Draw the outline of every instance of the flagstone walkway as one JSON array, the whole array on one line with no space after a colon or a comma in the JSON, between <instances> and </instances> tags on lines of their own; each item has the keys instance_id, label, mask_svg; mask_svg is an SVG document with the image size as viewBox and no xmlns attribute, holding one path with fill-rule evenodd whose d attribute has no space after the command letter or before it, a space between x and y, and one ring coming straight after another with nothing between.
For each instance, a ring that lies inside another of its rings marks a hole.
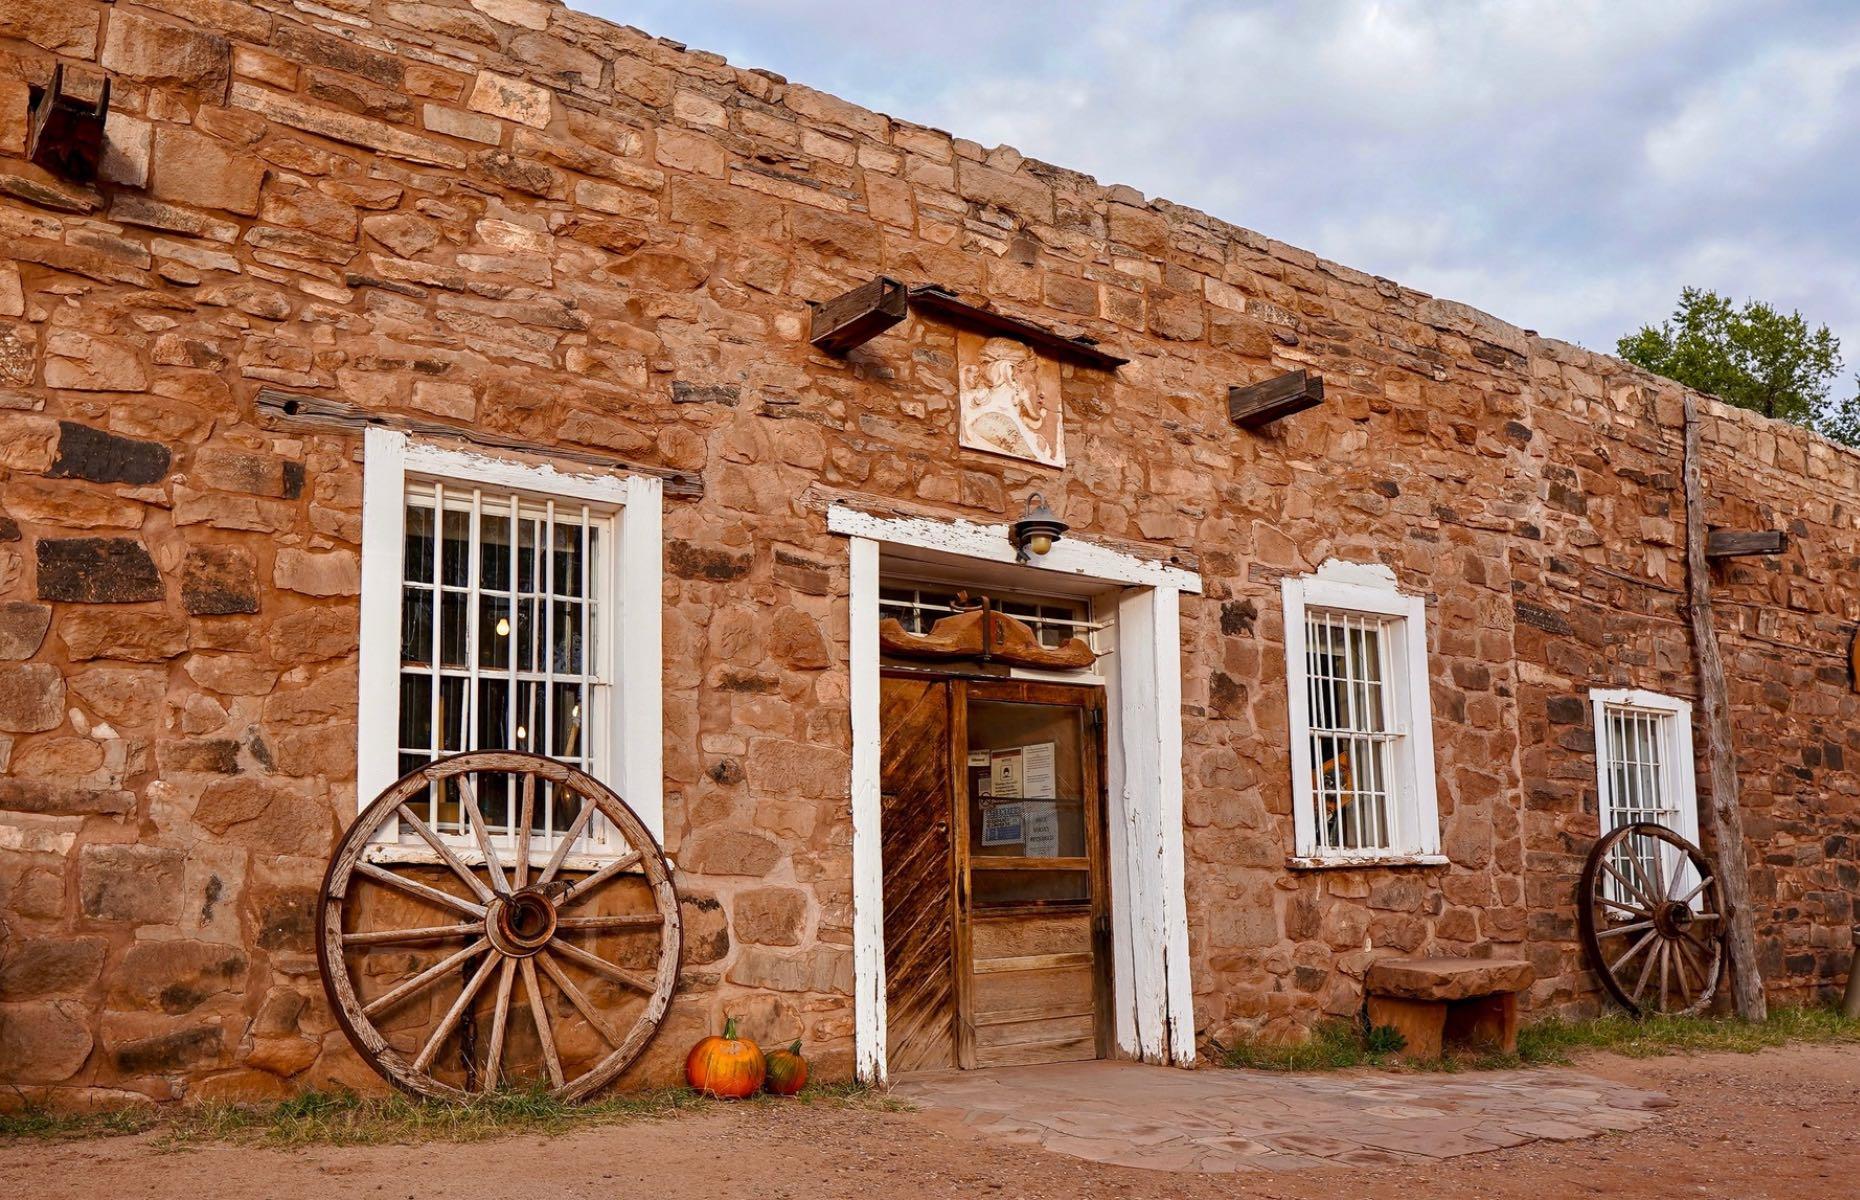
<instances>
[{"instance_id":1,"label":"flagstone walkway","mask_svg":"<svg viewBox=\"0 0 1860 1200\"><path fill-rule=\"evenodd\" d=\"M1285 1074L1210 1068L1188 1071L1122 1062L1085 1062L912 1076L895 1084L894 1093L918 1106L925 1118L1096 1162L1168 1171L1221 1172L1294 1169L1332 1165L1397 1165L1479 1153L1539 1140L1562 1141L1642 1128L1673 1103L1664 1096L1564 1070L1479 1071L1460 1074Z\"/></svg>"}]
</instances>

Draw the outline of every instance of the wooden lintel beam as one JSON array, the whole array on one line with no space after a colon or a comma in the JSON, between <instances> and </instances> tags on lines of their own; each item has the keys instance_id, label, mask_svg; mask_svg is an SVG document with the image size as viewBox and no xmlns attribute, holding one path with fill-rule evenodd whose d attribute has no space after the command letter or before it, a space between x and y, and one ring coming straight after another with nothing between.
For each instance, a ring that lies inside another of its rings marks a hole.
<instances>
[{"instance_id":1,"label":"wooden lintel beam","mask_svg":"<svg viewBox=\"0 0 1860 1200\"><path fill-rule=\"evenodd\" d=\"M1231 421L1242 428L1255 430L1279 419L1321 404L1324 398L1323 379L1301 368L1252 385L1230 387L1228 397L1229 416Z\"/></svg>"},{"instance_id":2,"label":"wooden lintel beam","mask_svg":"<svg viewBox=\"0 0 1860 1200\"><path fill-rule=\"evenodd\" d=\"M31 88L26 153L29 161L64 179L88 183L96 177L104 150L104 127L109 107L110 79L106 75L95 81L93 89L80 89L75 76L67 76L64 63L57 63L45 88Z\"/></svg>"},{"instance_id":3,"label":"wooden lintel beam","mask_svg":"<svg viewBox=\"0 0 1860 1200\"><path fill-rule=\"evenodd\" d=\"M811 344L825 353L839 355L846 353L902 321L908 313L907 290L900 281L880 275L867 283L813 307L809 338Z\"/></svg>"},{"instance_id":4,"label":"wooden lintel beam","mask_svg":"<svg viewBox=\"0 0 1860 1200\"><path fill-rule=\"evenodd\" d=\"M1056 358L1098 370L1113 371L1130 360L1109 352L1087 337L1070 337L1039 323L996 309L969 303L943 287L926 283L909 289L909 304L912 309L961 328L991 336L1001 336L1021 341Z\"/></svg>"},{"instance_id":5,"label":"wooden lintel beam","mask_svg":"<svg viewBox=\"0 0 1860 1200\"><path fill-rule=\"evenodd\" d=\"M1708 559L1781 554L1787 547L1787 534L1778 530L1759 531L1713 530L1708 533L1705 552Z\"/></svg>"},{"instance_id":6,"label":"wooden lintel beam","mask_svg":"<svg viewBox=\"0 0 1860 1200\"><path fill-rule=\"evenodd\" d=\"M527 441L480 428L466 427L420 417L381 413L344 401L263 388L255 400L260 423L267 428L319 432L359 432L375 425L426 438L453 441L476 447L577 464L612 471L654 476L662 480L667 497L697 498L705 494L702 474L631 462L610 455Z\"/></svg>"}]
</instances>

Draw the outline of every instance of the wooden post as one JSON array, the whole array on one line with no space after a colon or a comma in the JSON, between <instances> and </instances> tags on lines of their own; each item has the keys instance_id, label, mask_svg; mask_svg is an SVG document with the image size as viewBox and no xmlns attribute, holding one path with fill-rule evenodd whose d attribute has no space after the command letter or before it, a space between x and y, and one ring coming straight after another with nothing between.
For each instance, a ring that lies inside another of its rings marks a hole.
<instances>
[{"instance_id":1,"label":"wooden post","mask_svg":"<svg viewBox=\"0 0 1860 1200\"><path fill-rule=\"evenodd\" d=\"M1701 697L1704 710L1711 796L1710 815L1720 892L1728 909L1727 926L1733 996L1738 1016L1750 1021L1765 1021L1768 1012L1759 968L1750 901L1735 752L1724 670L1712 622L1706 524L1701 481L1699 421L1695 397L1688 392L1684 398L1684 482L1689 608Z\"/></svg>"}]
</instances>

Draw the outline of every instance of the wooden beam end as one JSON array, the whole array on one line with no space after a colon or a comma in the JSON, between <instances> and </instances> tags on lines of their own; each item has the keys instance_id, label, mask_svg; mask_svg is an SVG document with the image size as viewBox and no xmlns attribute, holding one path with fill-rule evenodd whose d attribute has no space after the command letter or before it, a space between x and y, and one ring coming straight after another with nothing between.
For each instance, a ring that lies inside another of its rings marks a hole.
<instances>
[{"instance_id":1,"label":"wooden beam end","mask_svg":"<svg viewBox=\"0 0 1860 1200\"><path fill-rule=\"evenodd\" d=\"M1231 386L1228 393L1229 420L1241 428L1256 430L1280 419L1322 404L1324 399L1323 378L1300 368L1255 384Z\"/></svg>"},{"instance_id":2,"label":"wooden beam end","mask_svg":"<svg viewBox=\"0 0 1860 1200\"><path fill-rule=\"evenodd\" d=\"M1705 553L1708 560L1750 556L1768 556L1782 554L1788 545L1785 531L1775 530L1761 531L1711 530L1707 536Z\"/></svg>"},{"instance_id":3,"label":"wooden beam end","mask_svg":"<svg viewBox=\"0 0 1860 1200\"><path fill-rule=\"evenodd\" d=\"M810 344L828 354L843 355L902 321L908 312L907 290L901 282L886 276L880 276L833 299L813 306L809 337Z\"/></svg>"}]
</instances>

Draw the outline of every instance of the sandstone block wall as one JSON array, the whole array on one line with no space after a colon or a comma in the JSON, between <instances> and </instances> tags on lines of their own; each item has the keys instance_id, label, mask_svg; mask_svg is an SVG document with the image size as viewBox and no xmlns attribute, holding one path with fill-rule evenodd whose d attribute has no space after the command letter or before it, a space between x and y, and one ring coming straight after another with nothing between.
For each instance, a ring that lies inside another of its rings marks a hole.
<instances>
[{"instance_id":1,"label":"sandstone block wall","mask_svg":"<svg viewBox=\"0 0 1860 1200\"><path fill-rule=\"evenodd\" d=\"M273 426L255 406L266 387L700 475L703 496L667 501L665 563L666 815L688 916L685 988L639 1079L666 1076L694 1034L732 1011L766 1039L805 1035L829 1076L849 1070L852 1034L845 552L823 525L833 498L993 522L1041 490L1080 535L1139 541L1199 561L1207 592L1183 608L1189 904L1199 1030L1284 1028L1356 1009L1365 965L1378 954L1521 949L1539 965L1538 1011L1594 1003L1574 949L1569 886L1597 819L1588 687L1627 684L1694 693L1682 619L1677 390L1632 369L1161 200L901 120L541 1L0 0L0 1077L59 1103L279 1094L371 1079L334 1028L317 984L309 918L326 853L354 807L360 438ZM1853 696L1842 657L1854 619L1860 458L1792 429L1708 405L1714 522L1792 531L1788 555L1717 568L1765 950L1779 996L1806 996L1837 981L1856 878ZM1293 873L1279 578L1334 556L1386 563L1428 599L1446 867ZM1057 472L956 449L953 333L915 319L839 361L806 347L807 307L880 273L941 285L1113 346L1133 360L1114 375L1068 369L1063 385L1073 466ZM52 179L23 160L27 95L59 63L113 78L109 155L94 188ZM1297 366L1324 374L1329 402L1258 435L1225 422L1225 388Z\"/></svg>"}]
</instances>

